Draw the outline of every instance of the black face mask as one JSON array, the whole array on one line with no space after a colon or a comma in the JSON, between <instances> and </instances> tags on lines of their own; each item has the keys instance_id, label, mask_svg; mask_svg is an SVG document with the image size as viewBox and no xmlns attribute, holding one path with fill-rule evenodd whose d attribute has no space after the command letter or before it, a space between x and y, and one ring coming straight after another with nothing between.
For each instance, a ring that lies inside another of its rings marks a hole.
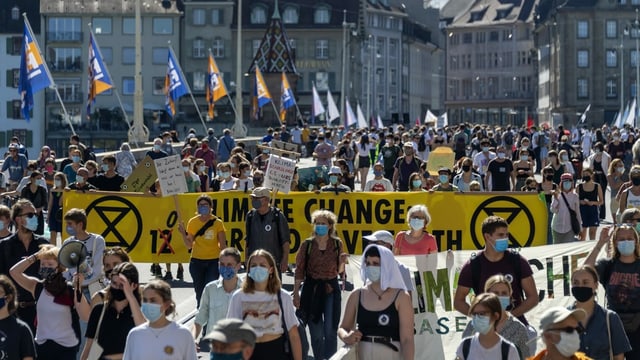
<instances>
[{"instance_id":1,"label":"black face mask","mask_svg":"<svg viewBox=\"0 0 640 360\"><path fill-rule=\"evenodd\" d=\"M585 302L592 298L594 295L593 289L590 287L583 287L575 286L571 288L571 292L575 299L579 302Z\"/></svg>"},{"instance_id":2,"label":"black face mask","mask_svg":"<svg viewBox=\"0 0 640 360\"><path fill-rule=\"evenodd\" d=\"M545 180L550 181L554 180L553 179L553 175L545 175Z\"/></svg>"},{"instance_id":3,"label":"black face mask","mask_svg":"<svg viewBox=\"0 0 640 360\"><path fill-rule=\"evenodd\" d=\"M640 184L640 178L638 177L633 177L632 176L631 181L634 186L639 186Z\"/></svg>"},{"instance_id":4,"label":"black face mask","mask_svg":"<svg viewBox=\"0 0 640 360\"><path fill-rule=\"evenodd\" d=\"M126 299L126 294L125 296L124 290L120 289L116 289L112 287L111 287L109 291L110 291L112 299L116 301L121 301Z\"/></svg>"},{"instance_id":5,"label":"black face mask","mask_svg":"<svg viewBox=\"0 0 640 360\"><path fill-rule=\"evenodd\" d=\"M463 164L462 169L464 172L468 172L469 171L471 167L468 165L464 165Z\"/></svg>"},{"instance_id":6,"label":"black face mask","mask_svg":"<svg viewBox=\"0 0 640 360\"><path fill-rule=\"evenodd\" d=\"M584 182L589 182L591 180L591 176L583 176L582 178Z\"/></svg>"}]
</instances>

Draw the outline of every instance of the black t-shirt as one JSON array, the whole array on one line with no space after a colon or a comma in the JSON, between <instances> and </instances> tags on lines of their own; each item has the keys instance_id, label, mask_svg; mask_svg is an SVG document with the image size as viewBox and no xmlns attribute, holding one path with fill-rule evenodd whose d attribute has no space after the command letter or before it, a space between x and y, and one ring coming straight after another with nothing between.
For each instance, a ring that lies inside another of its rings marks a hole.
<instances>
[{"instance_id":1,"label":"black t-shirt","mask_svg":"<svg viewBox=\"0 0 640 360\"><path fill-rule=\"evenodd\" d=\"M491 173L491 182L492 184L491 191L511 191L510 181L511 175L513 171L513 165L510 159L506 159L501 162L497 161L494 159L489 162L487 171Z\"/></svg>"},{"instance_id":2,"label":"black t-shirt","mask_svg":"<svg viewBox=\"0 0 640 360\"><path fill-rule=\"evenodd\" d=\"M117 174L115 176L110 178L105 176L106 175L101 175L97 176L94 185L98 190L105 191L121 191L120 187L124 181L123 177Z\"/></svg>"},{"instance_id":3,"label":"black t-shirt","mask_svg":"<svg viewBox=\"0 0 640 360\"><path fill-rule=\"evenodd\" d=\"M127 336L129 332L135 325L130 307L126 306L120 314L114 307L110 306L106 310L103 318L98 336L98 343L103 349L103 356L114 354L119 354L124 352ZM92 310L87 327L85 337L94 339L101 313L104 305L99 303Z\"/></svg>"},{"instance_id":4,"label":"black t-shirt","mask_svg":"<svg viewBox=\"0 0 640 360\"><path fill-rule=\"evenodd\" d=\"M26 249L21 240L19 239L17 234L13 234L12 236L0 242L0 274L10 276L9 270L14 265L24 258L34 254L40 250L40 245L49 244L48 240L38 235L33 234L33 238ZM31 293L17 284L18 297L18 301L24 302L35 301ZM24 272L24 274L30 276L38 278L39 262L37 262L30 265Z\"/></svg>"},{"instance_id":5,"label":"black t-shirt","mask_svg":"<svg viewBox=\"0 0 640 360\"><path fill-rule=\"evenodd\" d=\"M4 319L0 320L0 358L4 360L21 360L25 357L36 357L35 345L32 333L27 324L13 316L10 316Z\"/></svg>"}]
</instances>

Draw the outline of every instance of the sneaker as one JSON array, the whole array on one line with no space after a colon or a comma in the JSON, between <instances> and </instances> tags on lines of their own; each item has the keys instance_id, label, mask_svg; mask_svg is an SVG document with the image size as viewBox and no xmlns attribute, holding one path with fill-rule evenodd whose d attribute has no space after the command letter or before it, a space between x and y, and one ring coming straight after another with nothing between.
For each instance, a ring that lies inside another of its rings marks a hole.
<instances>
[{"instance_id":1,"label":"sneaker","mask_svg":"<svg viewBox=\"0 0 640 360\"><path fill-rule=\"evenodd\" d=\"M165 281L172 281L173 279L172 273L169 271L167 271L164 277L161 278Z\"/></svg>"},{"instance_id":2,"label":"sneaker","mask_svg":"<svg viewBox=\"0 0 640 360\"><path fill-rule=\"evenodd\" d=\"M180 265L178 266L177 275L177 279L183 281L184 279L184 270L182 265Z\"/></svg>"}]
</instances>

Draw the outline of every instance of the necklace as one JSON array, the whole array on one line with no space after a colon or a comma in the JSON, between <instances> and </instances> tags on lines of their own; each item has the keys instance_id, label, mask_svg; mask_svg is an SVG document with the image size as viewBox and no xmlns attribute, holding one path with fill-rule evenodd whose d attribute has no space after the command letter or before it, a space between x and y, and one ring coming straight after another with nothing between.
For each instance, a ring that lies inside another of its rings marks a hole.
<instances>
[{"instance_id":1,"label":"necklace","mask_svg":"<svg viewBox=\"0 0 640 360\"><path fill-rule=\"evenodd\" d=\"M378 300L381 300L383 295L385 294L388 289L385 290L380 293L376 292L373 288L373 287L368 288L373 292L374 292L375 296L376 294L378 298Z\"/></svg>"},{"instance_id":2,"label":"necklace","mask_svg":"<svg viewBox=\"0 0 640 360\"><path fill-rule=\"evenodd\" d=\"M150 326L149 327L149 328L156 339L159 338L162 333L169 328L168 324L165 326L160 330L156 330Z\"/></svg>"}]
</instances>

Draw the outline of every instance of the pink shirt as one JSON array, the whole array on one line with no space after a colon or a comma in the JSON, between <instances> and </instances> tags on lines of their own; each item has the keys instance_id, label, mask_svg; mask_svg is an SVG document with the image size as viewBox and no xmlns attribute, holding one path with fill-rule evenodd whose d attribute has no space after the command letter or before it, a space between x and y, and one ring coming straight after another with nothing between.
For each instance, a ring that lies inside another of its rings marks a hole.
<instances>
[{"instance_id":1,"label":"pink shirt","mask_svg":"<svg viewBox=\"0 0 640 360\"><path fill-rule=\"evenodd\" d=\"M406 231L401 231L403 232L398 233L395 240L394 249L398 249L400 255L421 255L433 253L438 252L437 244L435 238L430 234L425 231L421 240L415 243L409 243L406 238Z\"/></svg>"}]
</instances>

